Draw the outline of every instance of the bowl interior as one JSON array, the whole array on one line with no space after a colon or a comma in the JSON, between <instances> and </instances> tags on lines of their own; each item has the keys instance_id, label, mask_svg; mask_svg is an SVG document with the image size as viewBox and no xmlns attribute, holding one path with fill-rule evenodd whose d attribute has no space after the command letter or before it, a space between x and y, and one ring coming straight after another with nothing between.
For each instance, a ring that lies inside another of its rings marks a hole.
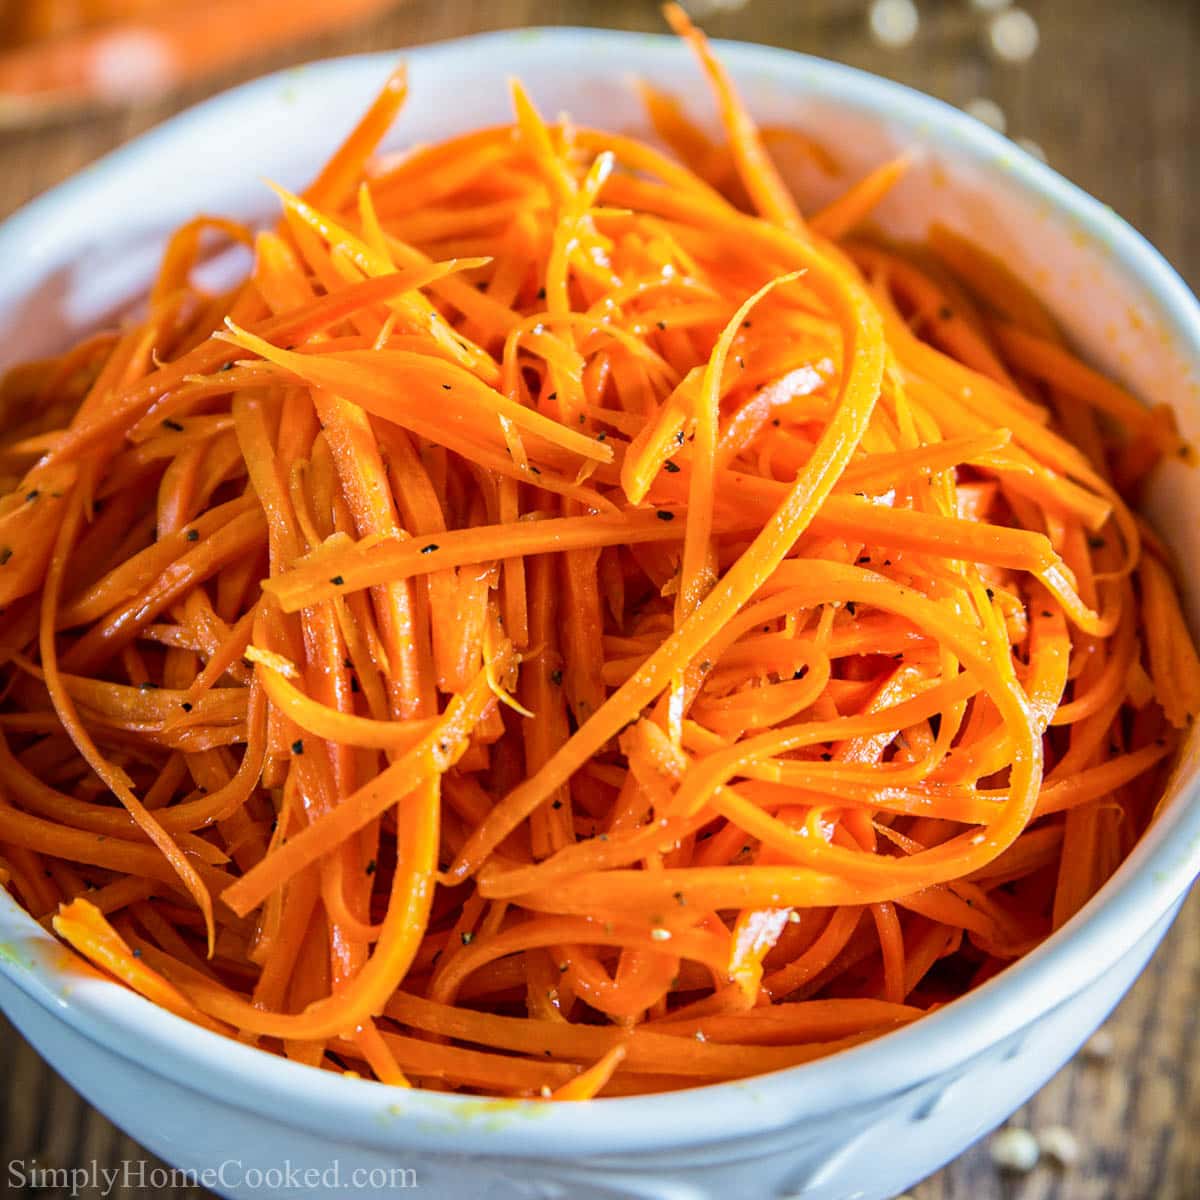
<instances>
[{"instance_id":1,"label":"bowl interior","mask_svg":"<svg viewBox=\"0 0 1200 1200\"><path fill-rule=\"evenodd\" d=\"M808 208L822 202L890 155L915 150L914 168L877 214L891 235L919 239L935 219L984 244L1035 285L1084 354L1147 399L1172 403L1188 436L1200 436L1200 319L1193 298L1171 269L1124 223L1008 141L950 107L848 68L768 48L731 44L720 49L760 122L808 133L835 156L839 173L830 176L795 146L783 146L780 162ZM134 302L149 280L167 232L198 211L263 219L276 211L262 178L301 186L351 125L396 59L388 53L317 64L255 82L179 117L55 190L0 227L0 367L55 349ZM676 94L711 127L714 109L686 50L668 38L574 30L531 31L485 36L408 52L412 96L387 143L393 149L508 120L507 77L518 74L547 115L566 110L579 122L648 136L648 122L632 82L641 75ZM852 1084L855 1089L885 1088L977 1048L1072 993L1153 925L1190 882L1200 861L1200 810L1181 795L1196 770L1195 738L1172 786L1173 803L1132 859L1083 917L1024 962L950 1009L850 1054L872 1056L872 1081ZM159 1014L148 1028L188 1059L208 1056L210 1071L252 1073L260 1086L327 1096L336 1083L340 1114L376 1112L381 1102L379 1086L335 1080L254 1054ZM64 956L38 952L31 967L20 955L0 955L0 969L51 996L67 1020L89 1023L97 1036L120 1038L123 1027L147 1028L143 1002L107 984L81 978L67 1001L60 990ZM1200 550L1200 478L1176 463L1166 465L1153 490L1149 514L1185 564ZM846 1074L828 1061L753 1082L756 1092L785 1087L791 1105L816 1107L846 1088ZM0 897L0 940L45 948L31 920ZM714 1114L696 1094L671 1100L675 1121L728 1128L728 1114ZM608 1101L625 1108L633 1131L653 1109L653 1101ZM435 1119L455 1098L412 1095L404 1104L424 1104ZM1193 627L1200 627L1200 595L1189 577L1187 600Z\"/></svg>"}]
</instances>

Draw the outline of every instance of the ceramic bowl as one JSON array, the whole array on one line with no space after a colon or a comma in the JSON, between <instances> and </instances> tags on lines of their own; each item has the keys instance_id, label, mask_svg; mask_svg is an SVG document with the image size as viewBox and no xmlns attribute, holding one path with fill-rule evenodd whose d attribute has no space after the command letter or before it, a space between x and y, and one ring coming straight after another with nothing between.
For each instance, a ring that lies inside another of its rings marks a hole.
<instances>
[{"instance_id":1,"label":"ceramic bowl","mask_svg":"<svg viewBox=\"0 0 1200 1200\"><path fill-rule=\"evenodd\" d=\"M73 1086L141 1143L224 1196L387 1195L415 1185L438 1197L700 1200L731 1195L818 1200L884 1200L931 1172L1008 1115L1068 1060L1131 984L1166 931L1200 865L1200 816L1194 738L1171 785L1163 816L1098 897L1042 947L972 994L905 1029L832 1058L764 1077L663 1096L553 1105L395 1090L307 1069L195 1028L85 970L0 892L0 1005L35 1047ZM802 161L783 165L811 204L901 148L918 149L917 166L879 213L888 232L916 238L934 218L986 243L1036 285L1083 352L1143 396L1173 403L1188 436L1200 435L1200 309L1185 285L1151 246L1109 210L975 120L925 96L843 66L769 48L729 43L720 51L762 122L810 131L835 150L844 175L831 180ZM263 176L301 185L362 109L396 58L391 53L321 63L252 83L175 118L28 206L0 228L0 366L58 347L131 301L147 282L166 231L199 210L253 216L271 212ZM434 139L506 118L508 75L521 76L544 111L644 134L647 123L630 81L643 75L711 112L703 82L682 46L664 37L559 29L489 35L408 51L413 93L390 144ZM1200 543L1200 474L1169 463L1152 492L1149 513L1184 563L1195 562ZM1195 580L1189 578L1189 613L1199 627Z\"/></svg>"}]
</instances>

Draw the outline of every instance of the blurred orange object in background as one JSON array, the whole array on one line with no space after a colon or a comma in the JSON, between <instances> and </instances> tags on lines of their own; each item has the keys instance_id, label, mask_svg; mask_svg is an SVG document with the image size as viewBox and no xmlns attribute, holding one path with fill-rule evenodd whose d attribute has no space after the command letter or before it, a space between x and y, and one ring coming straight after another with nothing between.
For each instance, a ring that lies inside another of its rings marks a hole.
<instances>
[{"instance_id":1,"label":"blurred orange object in background","mask_svg":"<svg viewBox=\"0 0 1200 1200\"><path fill-rule=\"evenodd\" d=\"M390 6L396 0L0 0L0 124L13 124L63 108L92 102L109 103L145 98L242 59L257 57L289 42L362 20Z\"/></svg>"}]
</instances>

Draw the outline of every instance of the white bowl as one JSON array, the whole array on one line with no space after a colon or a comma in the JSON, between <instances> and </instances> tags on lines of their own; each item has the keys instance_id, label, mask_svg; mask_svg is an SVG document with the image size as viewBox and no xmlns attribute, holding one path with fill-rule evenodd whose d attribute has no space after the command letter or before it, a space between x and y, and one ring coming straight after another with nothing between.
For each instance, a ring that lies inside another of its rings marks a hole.
<instances>
[{"instance_id":1,"label":"white bowl","mask_svg":"<svg viewBox=\"0 0 1200 1200\"><path fill-rule=\"evenodd\" d=\"M195 1028L87 971L0 892L0 1006L57 1070L140 1143L228 1196L336 1194L382 1196L413 1180L437 1197L649 1197L677 1200L733 1195L883 1200L935 1169L1008 1115L1070 1057L1132 983L1168 927L1200 865L1200 808L1194 783L1198 746L1193 738L1162 817L1096 900L1041 948L969 996L899 1032L826 1060L755 1079L664 1096L554 1105L400 1091L310 1070ZM925 147L919 166L881 211L889 231L917 237L933 216L987 243L1036 285L1084 351L1143 395L1175 404L1187 435L1200 434L1200 307L1174 272L1147 242L1103 206L981 124L930 98L839 65L757 46L730 44L720 50L760 120L813 131L845 161L846 180L800 179L804 196L819 197L901 148ZM250 215L271 211L261 176L301 184L357 116L395 59L389 54L326 62L262 80L203 104L133 143L34 203L0 227L0 365L57 347L139 293L166 231L198 210ZM668 38L564 29L493 34L407 52L414 87L392 143L435 138L507 118L506 76L521 75L544 110L615 128L644 132L646 121L628 81L641 74L709 109L702 81L684 49ZM1196 561L1200 476L1168 464L1156 489L1150 513L1185 562Z\"/></svg>"}]
</instances>

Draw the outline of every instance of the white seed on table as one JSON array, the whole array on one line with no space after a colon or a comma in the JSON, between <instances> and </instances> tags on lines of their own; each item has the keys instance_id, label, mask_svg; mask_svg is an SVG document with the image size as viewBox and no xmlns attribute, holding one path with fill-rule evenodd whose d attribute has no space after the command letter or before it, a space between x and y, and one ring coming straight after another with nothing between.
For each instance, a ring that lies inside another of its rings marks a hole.
<instances>
[{"instance_id":1,"label":"white seed on table","mask_svg":"<svg viewBox=\"0 0 1200 1200\"><path fill-rule=\"evenodd\" d=\"M1104 1028L1100 1028L1084 1045L1081 1052L1085 1058L1094 1061L1107 1061L1113 1057L1115 1050L1115 1040L1111 1032Z\"/></svg>"},{"instance_id":2,"label":"white seed on table","mask_svg":"<svg viewBox=\"0 0 1200 1200\"><path fill-rule=\"evenodd\" d=\"M1042 162L1048 162L1046 153L1042 146L1032 139L1022 137L1016 139L1016 144L1025 151Z\"/></svg>"},{"instance_id":3,"label":"white seed on table","mask_svg":"<svg viewBox=\"0 0 1200 1200\"><path fill-rule=\"evenodd\" d=\"M721 12L731 12L739 10L746 6L749 0L683 0L683 6L690 15L695 18L703 18Z\"/></svg>"},{"instance_id":4,"label":"white seed on table","mask_svg":"<svg viewBox=\"0 0 1200 1200\"><path fill-rule=\"evenodd\" d=\"M987 32L987 44L992 54L1003 61L1011 63L1023 63L1032 58L1039 44L1039 31L1037 23L1027 11L1012 7L1001 12L990 21Z\"/></svg>"},{"instance_id":5,"label":"white seed on table","mask_svg":"<svg viewBox=\"0 0 1200 1200\"><path fill-rule=\"evenodd\" d=\"M986 13L993 13L1001 11L1010 6L1011 0L969 0L970 7L979 12Z\"/></svg>"},{"instance_id":6,"label":"white seed on table","mask_svg":"<svg viewBox=\"0 0 1200 1200\"><path fill-rule=\"evenodd\" d=\"M990 1155L994 1164L1002 1170L1017 1173L1029 1173L1037 1165L1040 1155L1038 1141L1032 1133L1025 1129L1011 1127L1002 1130L993 1137L989 1146Z\"/></svg>"},{"instance_id":7,"label":"white seed on table","mask_svg":"<svg viewBox=\"0 0 1200 1200\"><path fill-rule=\"evenodd\" d=\"M1061 1125L1053 1125L1040 1130L1036 1136L1042 1154L1063 1167L1069 1167L1078 1162L1080 1155L1080 1147L1077 1139L1071 1130Z\"/></svg>"},{"instance_id":8,"label":"white seed on table","mask_svg":"<svg viewBox=\"0 0 1200 1200\"><path fill-rule=\"evenodd\" d=\"M872 0L868 15L869 28L876 41L890 48L901 48L910 44L916 36L919 26L919 15L913 0Z\"/></svg>"},{"instance_id":9,"label":"white seed on table","mask_svg":"<svg viewBox=\"0 0 1200 1200\"><path fill-rule=\"evenodd\" d=\"M986 97L977 97L967 102L963 107L965 112L997 131L1001 133L1005 132L1007 122L1005 113L998 103Z\"/></svg>"}]
</instances>

